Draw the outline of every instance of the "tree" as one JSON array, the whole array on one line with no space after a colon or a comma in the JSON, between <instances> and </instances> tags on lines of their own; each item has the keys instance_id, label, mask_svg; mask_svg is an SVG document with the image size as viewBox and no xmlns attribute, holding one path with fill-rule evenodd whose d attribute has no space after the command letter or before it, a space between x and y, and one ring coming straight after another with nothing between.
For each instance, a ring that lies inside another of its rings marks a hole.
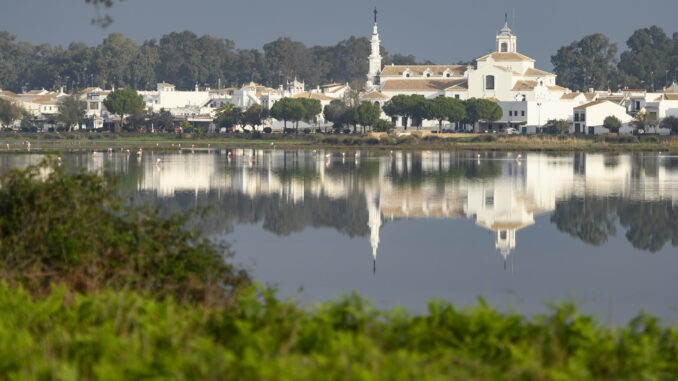
<instances>
[{"instance_id":1,"label":"tree","mask_svg":"<svg viewBox=\"0 0 678 381\"><path fill-rule=\"evenodd\" d=\"M666 128L670 130L672 135L673 134L678 134L678 118L674 116L670 116L663 118L660 125L662 128Z\"/></svg>"},{"instance_id":2,"label":"tree","mask_svg":"<svg viewBox=\"0 0 678 381\"><path fill-rule=\"evenodd\" d=\"M254 104L245 111L243 115L243 123L246 125L251 125L256 131L256 126L263 125L263 120L267 119L269 114L269 110L257 104Z\"/></svg>"},{"instance_id":3,"label":"tree","mask_svg":"<svg viewBox=\"0 0 678 381\"><path fill-rule=\"evenodd\" d=\"M317 122L317 117L322 111L322 106L319 100L315 99L305 98L297 98L301 103L305 111L304 115L302 119L308 123L312 122Z\"/></svg>"},{"instance_id":4,"label":"tree","mask_svg":"<svg viewBox=\"0 0 678 381\"><path fill-rule=\"evenodd\" d=\"M238 126L244 122L244 114L241 108L229 104L230 107L223 107L223 112L219 113L217 119L217 123L222 127L226 127L230 130L234 126Z\"/></svg>"},{"instance_id":5,"label":"tree","mask_svg":"<svg viewBox=\"0 0 678 381\"><path fill-rule=\"evenodd\" d=\"M439 131L442 132L442 124L444 120L448 120L451 122L458 122L464 119L466 115L465 107L461 101L450 97L439 96L439 97L425 101L425 113L424 118L438 121L439 127Z\"/></svg>"},{"instance_id":6,"label":"tree","mask_svg":"<svg viewBox=\"0 0 678 381\"><path fill-rule=\"evenodd\" d=\"M363 126L363 130L367 126L374 126L379 119L381 114L381 109L379 105L367 101L363 101L357 109L358 123Z\"/></svg>"},{"instance_id":7,"label":"tree","mask_svg":"<svg viewBox=\"0 0 678 381\"><path fill-rule=\"evenodd\" d=\"M618 133L620 128L622 124L620 120L617 117L613 116L609 116L604 119L603 126L609 130L609 132L616 133Z\"/></svg>"},{"instance_id":8,"label":"tree","mask_svg":"<svg viewBox=\"0 0 678 381\"><path fill-rule=\"evenodd\" d=\"M384 107L384 112L391 117L406 117L414 121L414 125L418 124L413 119L422 118L424 114L424 110L423 105L426 99L421 95L396 95L389 100ZM407 128L407 123L405 120L403 127Z\"/></svg>"},{"instance_id":9,"label":"tree","mask_svg":"<svg viewBox=\"0 0 678 381\"><path fill-rule=\"evenodd\" d=\"M81 99L80 94L75 93L64 97L60 100L58 121L67 125L68 131L70 132L73 126L81 124L85 121L86 102Z\"/></svg>"},{"instance_id":10,"label":"tree","mask_svg":"<svg viewBox=\"0 0 678 381\"><path fill-rule=\"evenodd\" d=\"M283 98L276 102L271 109L271 116L276 119L284 121L284 128L287 129L286 125L287 121L298 122L306 115L306 110L302 104L298 99L288 98ZM298 133L298 123L297 125L297 131Z\"/></svg>"},{"instance_id":11,"label":"tree","mask_svg":"<svg viewBox=\"0 0 678 381\"><path fill-rule=\"evenodd\" d=\"M12 128L12 124L23 116L26 111L20 106L11 101L0 98L0 120L5 128Z\"/></svg>"},{"instance_id":12,"label":"tree","mask_svg":"<svg viewBox=\"0 0 678 381\"><path fill-rule=\"evenodd\" d=\"M622 53L620 59L618 66L620 70L635 79L633 85L640 86L644 86L653 91L657 88L663 88L666 72L673 67L675 68L676 62L671 63L672 57L675 53L674 42L665 33L662 29L657 26L639 29L635 31L626 43L629 50Z\"/></svg>"},{"instance_id":13,"label":"tree","mask_svg":"<svg viewBox=\"0 0 678 381\"><path fill-rule=\"evenodd\" d=\"M616 61L617 45L610 42L608 37L599 33L586 36L578 41L574 41L570 45L559 48L556 54L551 57L551 61L554 67L554 71L561 85L580 91L585 91L589 88L597 88L604 89L609 87L614 79Z\"/></svg>"},{"instance_id":14,"label":"tree","mask_svg":"<svg viewBox=\"0 0 678 381\"><path fill-rule=\"evenodd\" d=\"M174 127L174 116L168 110L162 109L157 113L150 114L150 119L154 129L158 129L163 128L168 131L173 131Z\"/></svg>"},{"instance_id":15,"label":"tree","mask_svg":"<svg viewBox=\"0 0 678 381\"><path fill-rule=\"evenodd\" d=\"M645 132L651 120L648 114L644 111L640 111L635 114L632 122L633 126L637 129L639 133L641 133Z\"/></svg>"},{"instance_id":16,"label":"tree","mask_svg":"<svg viewBox=\"0 0 678 381\"><path fill-rule=\"evenodd\" d=\"M551 134L564 134L569 132L570 127L571 123L566 120L562 119L559 120L553 119L547 121L545 128L546 133Z\"/></svg>"},{"instance_id":17,"label":"tree","mask_svg":"<svg viewBox=\"0 0 678 381\"><path fill-rule=\"evenodd\" d=\"M326 105L323 111L323 114L326 120L332 123L335 129L341 129L346 123L345 116L347 108L346 104L342 100L336 99L331 101L328 105Z\"/></svg>"},{"instance_id":18,"label":"tree","mask_svg":"<svg viewBox=\"0 0 678 381\"><path fill-rule=\"evenodd\" d=\"M380 132L388 132L394 129L395 127L394 123L381 119L379 119L373 126L373 131Z\"/></svg>"},{"instance_id":19,"label":"tree","mask_svg":"<svg viewBox=\"0 0 678 381\"><path fill-rule=\"evenodd\" d=\"M466 116L466 120L474 124L474 132L479 132L479 121L493 122L500 119L502 115L502 109L498 104L489 100L483 99L472 98L464 101Z\"/></svg>"},{"instance_id":20,"label":"tree","mask_svg":"<svg viewBox=\"0 0 678 381\"><path fill-rule=\"evenodd\" d=\"M142 97L134 90L129 88L119 89L112 92L107 96L103 103L109 112L120 116L120 124L124 123L124 116L127 114L136 114L145 108L145 104ZM122 125L118 125L115 130L119 131Z\"/></svg>"}]
</instances>

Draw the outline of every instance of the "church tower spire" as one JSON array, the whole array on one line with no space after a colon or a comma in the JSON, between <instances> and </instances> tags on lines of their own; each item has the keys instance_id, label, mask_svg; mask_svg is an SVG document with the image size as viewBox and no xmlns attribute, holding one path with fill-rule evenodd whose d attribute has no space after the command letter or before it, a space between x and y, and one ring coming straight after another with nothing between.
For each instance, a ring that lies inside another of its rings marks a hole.
<instances>
[{"instance_id":1,"label":"church tower spire","mask_svg":"<svg viewBox=\"0 0 678 381\"><path fill-rule=\"evenodd\" d=\"M369 57L369 67L366 86L367 90L373 90L379 85L379 77L381 70L381 62L382 58L380 54L380 43L378 31L377 18L377 10L375 6L374 12L374 18L373 31L371 39L371 53Z\"/></svg>"},{"instance_id":2,"label":"church tower spire","mask_svg":"<svg viewBox=\"0 0 678 381\"><path fill-rule=\"evenodd\" d=\"M496 37L496 51L500 53L513 52L513 53L517 52L516 45L517 38L512 32L508 25L508 16L509 15L505 14L505 24Z\"/></svg>"}]
</instances>

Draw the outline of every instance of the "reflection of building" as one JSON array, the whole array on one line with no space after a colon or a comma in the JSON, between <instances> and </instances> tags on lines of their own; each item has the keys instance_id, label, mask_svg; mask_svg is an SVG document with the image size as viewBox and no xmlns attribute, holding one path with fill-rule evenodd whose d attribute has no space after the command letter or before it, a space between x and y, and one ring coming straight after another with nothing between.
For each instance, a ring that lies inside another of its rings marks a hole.
<instances>
[{"instance_id":1,"label":"reflection of building","mask_svg":"<svg viewBox=\"0 0 678 381\"><path fill-rule=\"evenodd\" d=\"M678 200L678 171L665 164L672 158L657 156L588 154L578 153L559 155L528 153L524 155L492 153L480 155L456 152L395 152L388 156L359 155L323 152L237 149L210 155L203 152L163 155L162 169L158 169L152 157L142 162L143 171L139 177L139 189L156 191L160 196L170 197L179 191L200 192L210 190L236 191L252 198L259 195L277 195L283 201L303 208L307 197L325 197L338 200L356 192L362 193L366 202L372 252L375 263L380 240L379 233L383 219L424 218L474 218L478 226L493 232L495 249L506 259L517 247L517 232L534 224L536 216L554 211L558 202L575 198L594 197L615 197L633 200L670 200L675 204ZM107 159L102 156L94 159L98 163Z\"/></svg>"}]
</instances>

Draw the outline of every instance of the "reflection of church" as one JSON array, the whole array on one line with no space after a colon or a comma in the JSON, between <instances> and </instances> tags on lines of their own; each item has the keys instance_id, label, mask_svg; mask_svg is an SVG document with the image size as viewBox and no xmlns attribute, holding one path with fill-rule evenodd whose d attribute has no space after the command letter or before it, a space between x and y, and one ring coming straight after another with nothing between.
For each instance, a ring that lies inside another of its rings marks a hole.
<instances>
[{"instance_id":1,"label":"reflection of church","mask_svg":"<svg viewBox=\"0 0 678 381\"><path fill-rule=\"evenodd\" d=\"M171 197L178 191L192 191L197 193L210 190L238 192L253 198L260 195L275 195L283 201L303 209L306 197L323 197L339 200L357 192L364 195L370 243L375 264L380 240L379 233L385 219L425 218L429 219L474 218L477 225L493 233L495 248L505 260L517 247L517 232L534 224L536 216L554 211L559 200L588 196L613 197L636 200L668 200L678 203L678 172L665 166L662 157L643 158L639 156L573 153L562 155L527 153L522 157L509 153L474 154L459 152L394 152L391 156L350 155L350 159L338 152L280 151L239 149L215 154L176 154L163 156L163 169L157 169L154 158L141 163L138 190L155 191L160 196Z\"/></svg>"}]
</instances>

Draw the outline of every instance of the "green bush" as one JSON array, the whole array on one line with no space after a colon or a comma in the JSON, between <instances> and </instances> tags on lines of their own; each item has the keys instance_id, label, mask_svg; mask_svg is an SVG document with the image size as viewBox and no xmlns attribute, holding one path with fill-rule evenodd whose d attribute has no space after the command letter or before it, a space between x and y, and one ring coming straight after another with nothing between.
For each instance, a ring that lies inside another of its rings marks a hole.
<instances>
[{"instance_id":1,"label":"green bush","mask_svg":"<svg viewBox=\"0 0 678 381\"><path fill-rule=\"evenodd\" d=\"M369 145L378 145L380 142L380 140L376 138L368 138L364 141Z\"/></svg>"},{"instance_id":2,"label":"green bush","mask_svg":"<svg viewBox=\"0 0 678 381\"><path fill-rule=\"evenodd\" d=\"M309 134L311 133L311 129L309 128L304 128L303 131L304 134Z\"/></svg>"},{"instance_id":3,"label":"green bush","mask_svg":"<svg viewBox=\"0 0 678 381\"><path fill-rule=\"evenodd\" d=\"M612 143L638 143L639 141L637 137L632 135L604 135L605 142Z\"/></svg>"},{"instance_id":4,"label":"green bush","mask_svg":"<svg viewBox=\"0 0 678 381\"><path fill-rule=\"evenodd\" d=\"M422 137L422 141L429 143L438 143L442 141L442 140L439 136L433 135L428 135L423 138Z\"/></svg>"},{"instance_id":5,"label":"green bush","mask_svg":"<svg viewBox=\"0 0 678 381\"><path fill-rule=\"evenodd\" d=\"M253 131L252 134L252 139L261 139L262 137L262 133L259 131Z\"/></svg>"},{"instance_id":6,"label":"green bush","mask_svg":"<svg viewBox=\"0 0 678 381\"><path fill-rule=\"evenodd\" d=\"M391 136L385 135L387 136L381 136L379 140L381 145L393 145L397 144L397 139Z\"/></svg>"},{"instance_id":7,"label":"green bush","mask_svg":"<svg viewBox=\"0 0 678 381\"><path fill-rule=\"evenodd\" d=\"M229 255L228 248L215 244L184 228L186 217L176 215L165 217L160 210L126 207L116 195L116 180L108 175L100 175L82 170L68 172L50 161L22 170L11 170L0 176L0 277L14 285L20 285L35 294L45 293L51 283L65 283L72 291L89 292L109 287L139 290L157 296L170 295L180 301L200 301L208 303L226 303L235 287L247 282L246 273L224 262L222 255Z\"/></svg>"},{"instance_id":8,"label":"green bush","mask_svg":"<svg viewBox=\"0 0 678 381\"><path fill-rule=\"evenodd\" d=\"M27 292L0 283L0 372L5 379L91 379L284 380L441 380L548 379L571 380L606 379L638 380L643 379L676 379L678 375L678 336L674 327L664 328L651 316L641 315L627 325L614 329L602 328L592 316L580 315L572 304L554 306L551 312L528 319L518 313L501 313L481 301L476 306L460 309L443 302L430 303L426 314L412 315L401 309L380 312L368 301L354 295L318 305L312 310L302 309L290 302L280 302L271 291L251 289L240 296L234 307L212 309L143 297L136 293L105 290L97 294L69 296L64 288L58 289L44 298L35 299Z\"/></svg>"},{"instance_id":9,"label":"green bush","mask_svg":"<svg viewBox=\"0 0 678 381\"><path fill-rule=\"evenodd\" d=\"M484 134L473 137L471 140L473 142L494 142L496 141L496 137L494 135L490 134Z\"/></svg>"},{"instance_id":10,"label":"green bush","mask_svg":"<svg viewBox=\"0 0 678 381\"><path fill-rule=\"evenodd\" d=\"M413 135L409 135L407 136L402 136L397 138L397 144L400 145L405 145L414 144L418 143L419 139L419 138Z\"/></svg>"},{"instance_id":11,"label":"green bush","mask_svg":"<svg viewBox=\"0 0 678 381\"><path fill-rule=\"evenodd\" d=\"M639 140L640 142L645 143L658 143L660 142L660 138L658 136L650 135L642 135Z\"/></svg>"},{"instance_id":12,"label":"green bush","mask_svg":"<svg viewBox=\"0 0 678 381\"><path fill-rule=\"evenodd\" d=\"M323 139L323 143L330 144L337 144L338 142L338 138L334 136L328 136Z\"/></svg>"}]
</instances>

